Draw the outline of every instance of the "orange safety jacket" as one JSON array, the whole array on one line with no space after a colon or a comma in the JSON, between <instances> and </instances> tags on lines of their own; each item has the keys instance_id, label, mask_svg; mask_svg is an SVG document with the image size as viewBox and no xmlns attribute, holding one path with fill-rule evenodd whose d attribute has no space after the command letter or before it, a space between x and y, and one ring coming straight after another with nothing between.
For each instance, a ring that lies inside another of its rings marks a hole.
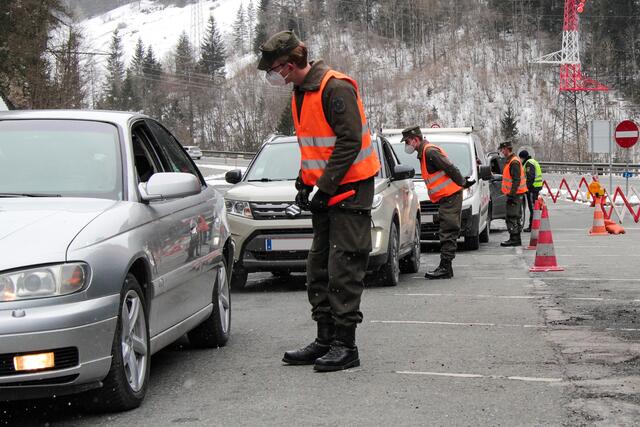
<instances>
[{"instance_id":1,"label":"orange safety jacket","mask_svg":"<svg viewBox=\"0 0 640 427\"><path fill-rule=\"evenodd\" d=\"M527 192L526 181L524 169L520 160L518 156L514 156L511 160L505 164L503 171L502 184L501 190L503 194L507 195L511 193L512 185L513 181L510 170L510 166L512 162L517 161L520 165L520 179L519 186L515 194L523 194Z\"/></svg>"},{"instance_id":2,"label":"orange safety jacket","mask_svg":"<svg viewBox=\"0 0 640 427\"><path fill-rule=\"evenodd\" d=\"M462 189L462 187L455 183L445 172L441 170L434 173L429 173L426 164L426 152L428 148L433 148L439 150L444 156L448 157L445 151L441 148L433 144L428 143L424 145L421 161L421 168L422 176L425 181L429 195L430 200L434 203L436 203L441 199L456 193Z\"/></svg>"},{"instance_id":3,"label":"orange safety jacket","mask_svg":"<svg viewBox=\"0 0 640 427\"><path fill-rule=\"evenodd\" d=\"M330 78L335 78L347 81L355 87L356 91L357 101L362 123L362 135L360 152L340 183L340 185L367 179L377 174L380 167L380 163L371 141L371 138L357 84L354 80L347 76L334 70L329 70L323 78L319 90L306 92L304 96L301 113L302 121L298 116L298 110L295 95L292 96L292 110L295 128L301 154L301 178L306 185L314 186L323 174L334 149L337 138L335 133L327 121L324 113L322 101L322 94L325 87Z\"/></svg>"}]
</instances>

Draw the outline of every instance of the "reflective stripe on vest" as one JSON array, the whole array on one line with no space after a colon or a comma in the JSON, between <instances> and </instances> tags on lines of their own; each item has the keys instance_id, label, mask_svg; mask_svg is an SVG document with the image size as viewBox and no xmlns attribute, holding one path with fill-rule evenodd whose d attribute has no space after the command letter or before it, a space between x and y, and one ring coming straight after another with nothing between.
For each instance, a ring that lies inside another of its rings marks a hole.
<instances>
[{"instance_id":1,"label":"reflective stripe on vest","mask_svg":"<svg viewBox=\"0 0 640 427\"><path fill-rule=\"evenodd\" d=\"M442 170L430 174L426 166L426 152L428 148L433 148L439 150L444 156L448 157L445 151L441 148L435 145L427 143L424 146L421 159L421 171L426 184L430 199L433 203L437 203L441 198L457 193L462 187L458 185Z\"/></svg>"},{"instance_id":2,"label":"reflective stripe on vest","mask_svg":"<svg viewBox=\"0 0 640 427\"><path fill-rule=\"evenodd\" d=\"M348 76L333 70L329 70L322 79L319 90L305 92L300 116L299 117L295 93L292 97L292 114L301 155L301 178L306 185L316 185L319 178L323 175L336 144L337 138L335 133L327 121L324 113L322 101L322 93L327 83L331 78L335 78L346 81L353 85L356 91L357 102L362 124L361 149L353 163L340 182L340 185L363 180L376 175L380 167L380 162L371 142L371 137L364 110L356 82Z\"/></svg>"},{"instance_id":3,"label":"reflective stripe on vest","mask_svg":"<svg viewBox=\"0 0 640 427\"><path fill-rule=\"evenodd\" d=\"M518 157L514 156L510 161L506 163L503 170L503 174L501 192L506 195L510 194L512 188L513 180L510 171L510 167L511 163L515 161L520 164L520 182L516 194L523 194L527 192L526 181L523 167Z\"/></svg>"},{"instance_id":4,"label":"reflective stripe on vest","mask_svg":"<svg viewBox=\"0 0 640 427\"><path fill-rule=\"evenodd\" d=\"M533 184L533 187L537 188L541 188L543 185L543 180L541 166L535 159L531 158L524 163L525 168L528 162L529 163L533 165L535 170L535 176Z\"/></svg>"}]
</instances>

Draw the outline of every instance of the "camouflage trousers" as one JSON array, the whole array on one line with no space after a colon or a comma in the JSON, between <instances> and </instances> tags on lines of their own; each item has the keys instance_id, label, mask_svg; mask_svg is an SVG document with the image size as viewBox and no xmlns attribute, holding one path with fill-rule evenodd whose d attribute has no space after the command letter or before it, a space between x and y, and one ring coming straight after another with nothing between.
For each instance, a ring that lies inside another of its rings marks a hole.
<instances>
[{"instance_id":1,"label":"camouflage trousers","mask_svg":"<svg viewBox=\"0 0 640 427\"><path fill-rule=\"evenodd\" d=\"M371 217L369 211L356 211L335 207L324 213L314 213L312 218L314 234L312 246L307 261L307 270L308 298L312 308L312 318L318 322L333 322L340 326L350 326L362 322L363 316L360 310L360 302L364 286L363 282L372 245L371 240Z\"/></svg>"}]
</instances>

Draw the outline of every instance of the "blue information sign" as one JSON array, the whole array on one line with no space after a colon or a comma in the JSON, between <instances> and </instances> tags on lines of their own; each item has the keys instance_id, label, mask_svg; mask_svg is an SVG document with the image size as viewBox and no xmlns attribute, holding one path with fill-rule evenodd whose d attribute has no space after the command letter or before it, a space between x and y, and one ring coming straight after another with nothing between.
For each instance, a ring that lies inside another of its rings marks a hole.
<instances>
[{"instance_id":1,"label":"blue information sign","mask_svg":"<svg viewBox=\"0 0 640 427\"><path fill-rule=\"evenodd\" d=\"M633 173L629 171L624 171L623 173L623 177L626 178L631 178L633 177Z\"/></svg>"}]
</instances>

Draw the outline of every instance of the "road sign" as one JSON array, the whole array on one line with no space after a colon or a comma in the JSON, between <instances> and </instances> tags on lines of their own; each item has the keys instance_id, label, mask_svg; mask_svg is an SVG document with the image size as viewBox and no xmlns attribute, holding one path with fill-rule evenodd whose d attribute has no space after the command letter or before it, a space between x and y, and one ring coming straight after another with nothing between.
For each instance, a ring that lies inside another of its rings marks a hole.
<instances>
[{"instance_id":1,"label":"road sign","mask_svg":"<svg viewBox=\"0 0 640 427\"><path fill-rule=\"evenodd\" d=\"M623 173L623 177L626 178L631 178L633 177L633 173L629 171L624 171Z\"/></svg>"},{"instance_id":2,"label":"road sign","mask_svg":"<svg viewBox=\"0 0 640 427\"><path fill-rule=\"evenodd\" d=\"M634 122L630 120L624 120L617 125L614 134L616 143L623 148L629 148L635 145L638 140L640 134L638 126Z\"/></svg>"}]
</instances>

